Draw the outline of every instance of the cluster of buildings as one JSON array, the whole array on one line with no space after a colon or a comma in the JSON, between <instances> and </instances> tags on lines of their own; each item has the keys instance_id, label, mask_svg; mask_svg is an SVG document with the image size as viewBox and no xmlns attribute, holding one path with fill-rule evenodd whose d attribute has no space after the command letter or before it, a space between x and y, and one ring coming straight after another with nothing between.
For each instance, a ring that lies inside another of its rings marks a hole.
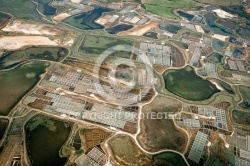
<instances>
[{"instance_id":1,"label":"cluster of buildings","mask_svg":"<svg viewBox=\"0 0 250 166\"><path fill-rule=\"evenodd\" d=\"M129 6L125 6L120 12L111 12L107 13L102 16L97 20L95 21L99 24L104 25L108 27L114 26L117 25L122 22L127 24L136 25L143 25L150 21L151 20L147 18L138 14L135 12L130 12L136 7L133 5L127 5Z\"/></svg>"},{"instance_id":2,"label":"cluster of buildings","mask_svg":"<svg viewBox=\"0 0 250 166\"><path fill-rule=\"evenodd\" d=\"M110 86L106 85L103 85L99 83L93 83L87 88L87 92L97 94L101 96L102 97L106 96L105 100L107 101L111 101L114 103L119 103L124 102L134 104L140 101L141 100L140 95L140 94L133 93L129 92L123 91L121 87L114 88Z\"/></svg>"},{"instance_id":3,"label":"cluster of buildings","mask_svg":"<svg viewBox=\"0 0 250 166\"><path fill-rule=\"evenodd\" d=\"M194 66L195 67L199 67L200 65L200 58L209 54L213 51L211 45L211 38L205 37L204 36L203 40L197 40L186 38L182 38L182 42L188 44L189 46L189 57L190 65Z\"/></svg>"},{"instance_id":4,"label":"cluster of buildings","mask_svg":"<svg viewBox=\"0 0 250 166\"><path fill-rule=\"evenodd\" d=\"M172 65L172 57L171 46L165 45L160 44L152 43L141 42L138 51L138 59L142 61L145 61L145 59L141 59L139 58L144 56L142 55L146 55L148 59L147 58L146 63L160 65L168 67L171 67Z\"/></svg>"},{"instance_id":5,"label":"cluster of buildings","mask_svg":"<svg viewBox=\"0 0 250 166\"><path fill-rule=\"evenodd\" d=\"M40 109L48 112L62 114L74 117L75 118L81 118L82 113L84 110L85 106L85 102L84 100L74 99L68 96L63 95L65 94L60 94L52 93L42 89L38 89L34 91L31 94L25 98L24 103L25 104L33 108Z\"/></svg>"},{"instance_id":6,"label":"cluster of buildings","mask_svg":"<svg viewBox=\"0 0 250 166\"><path fill-rule=\"evenodd\" d=\"M238 45L243 46L250 46L250 41L246 39L242 38L236 38L230 37L229 41Z\"/></svg>"},{"instance_id":7,"label":"cluster of buildings","mask_svg":"<svg viewBox=\"0 0 250 166\"><path fill-rule=\"evenodd\" d=\"M96 20L97 23L102 25L111 26L118 23L120 16L121 15L109 13L107 14L106 14L98 19L99 20Z\"/></svg>"},{"instance_id":8,"label":"cluster of buildings","mask_svg":"<svg viewBox=\"0 0 250 166\"><path fill-rule=\"evenodd\" d=\"M13 118L13 119L9 128L9 130L7 134L7 137L3 143L1 148L0 161L0 165L3 166L18 165L22 165L20 164L24 162L25 155L24 157L24 151L25 147L23 147L23 131L25 124L34 114L31 111L30 113L25 115L18 118Z\"/></svg>"},{"instance_id":9,"label":"cluster of buildings","mask_svg":"<svg viewBox=\"0 0 250 166\"><path fill-rule=\"evenodd\" d=\"M126 124L129 123L135 123L136 125L137 119L137 110L135 110L132 112L121 109L116 109L105 106L95 103L90 110L88 110L84 111L82 115L82 119L88 120L103 124L114 127L122 129L125 129Z\"/></svg>"},{"instance_id":10,"label":"cluster of buildings","mask_svg":"<svg viewBox=\"0 0 250 166\"><path fill-rule=\"evenodd\" d=\"M232 73L232 78L235 80L242 81L248 83L250 82L250 76L249 75L247 76L242 75L238 74L236 74Z\"/></svg>"},{"instance_id":11,"label":"cluster of buildings","mask_svg":"<svg viewBox=\"0 0 250 166\"><path fill-rule=\"evenodd\" d=\"M194 164L199 164L201 160L202 159L205 152L204 150L207 145L208 136L209 135L203 132L199 131L197 132L199 133L197 133L193 143L189 152L188 157L187 157L189 161L196 163Z\"/></svg>"},{"instance_id":12,"label":"cluster of buildings","mask_svg":"<svg viewBox=\"0 0 250 166\"><path fill-rule=\"evenodd\" d=\"M149 19L138 14L134 12L130 12L130 13L125 14L121 20L122 22L131 24L136 25L143 25L150 21Z\"/></svg>"},{"instance_id":13,"label":"cluster of buildings","mask_svg":"<svg viewBox=\"0 0 250 166\"><path fill-rule=\"evenodd\" d=\"M206 72L208 77L212 77L216 78L217 77L216 66L214 63L206 62L205 61L205 66L204 64L205 70Z\"/></svg>"},{"instance_id":14,"label":"cluster of buildings","mask_svg":"<svg viewBox=\"0 0 250 166\"><path fill-rule=\"evenodd\" d=\"M122 129L128 131L136 131L137 127L137 114L138 108L136 107L133 109L128 111L123 108L112 108L108 106L105 106L102 104L88 102L81 99L73 98L72 96L68 96L62 93L58 94L49 92L43 89L38 89L33 91L30 95L25 98L24 103L32 108L40 109L48 112L56 114L69 116L74 118L87 120L106 125Z\"/></svg>"},{"instance_id":15,"label":"cluster of buildings","mask_svg":"<svg viewBox=\"0 0 250 166\"><path fill-rule=\"evenodd\" d=\"M232 136L230 137L229 144L229 149L232 155L233 154L235 157L235 165L249 165L250 163L250 133L241 129L237 128L235 128L235 129Z\"/></svg>"},{"instance_id":16,"label":"cluster of buildings","mask_svg":"<svg viewBox=\"0 0 250 166\"><path fill-rule=\"evenodd\" d=\"M228 128L226 111L223 109L221 109L213 107L202 107L192 106L190 107L192 115L189 117L182 116L176 117L177 124L181 126L192 128L214 128L219 129L223 131L227 131L229 130Z\"/></svg>"},{"instance_id":17,"label":"cluster of buildings","mask_svg":"<svg viewBox=\"0 0 250 166\"><path fill-rule=\"evenodd\" d=\"M235 71L246 72L247 71L246 67L248 66L245 61L239 60L232 60L230 59L227 61L230 69Z\"/></svg>"}]
</instances>

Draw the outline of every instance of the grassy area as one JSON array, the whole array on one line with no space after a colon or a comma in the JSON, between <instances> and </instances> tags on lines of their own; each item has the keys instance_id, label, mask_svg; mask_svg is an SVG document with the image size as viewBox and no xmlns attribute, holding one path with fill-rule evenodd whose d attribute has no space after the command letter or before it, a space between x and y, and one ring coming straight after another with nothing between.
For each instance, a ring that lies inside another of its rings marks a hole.
<instances>
[{"instance_id":1,"label":"grassy area","mask_svg":"<svg viewBox=\"0 0 250 166\"><path fill-rule=\"evenodd\" d=\"M174 99L162 96L157 96L151 103L143 107L144 118L143 116L142 119L141 128L144 129L140 134L139 137L140 144L145 148L150 151L154 151L162 149L171 149L179 151L182 151L185 147L186 139L186 134L178 129L174 124L172 119L165 118L165 116L159 116L162 114L172 113L180 111L182 108L182 104L178 101ZM157 115L158 113L158 118L154 117L154 115Z\"/></svg>"},{"instance_id":2,"label":"grassy area","mask_svg":"<svg viewBox=\"0 0 250 166\"><path fill-rule=\"evenodd\" d=\"M43 60L56 61L60 61L67 56L68 52L69 52L68 49L60 47L34 47L23 50L17 51L13 51L7 52L0 57L0 69L5 69L10 68L22 62L33 59Z\"/></svg>"},{"instance_id":3,"label":"grassy area","mask_svg":"<svg viewBox=\"0 0 250 166\"><path fill-rule=\"evenodd\" d=\"M144 4L146 10L157 15L159 15L165 17L177 19L178 18L175 14L174 16L172 9L173 11L173 8L158 6L159 5L152 5Z\"/></svg>"},{"instance_id":4,"label":"grassy area","mask_svg":"<svg viewBox=\"0 0 250 166\"><path fill-rule=\"evenodd\" d=\"M250 87L243 86L239 86L239 89L243 99L243 102L239 104L242 108L249 109L250 107Z\"/></svg>"},{"instance_id":5,"label":"grassy area","mask_svg":"<svg viewBox=\"0 0 250 166\"><path fill-rule=\"evenodd\" d=\"M12 70L0 73L0 88L1 86L0 95L0 106L1 104L0 110L0 114L3 115L7 115L13 106L19 101L21 97L35 85L40 78L39 77L41 74L45 72L45 68L50 64L43 62L35 62L33 63L27 63L16 68Z\"/></svg>"},{"instance_id":6,"label":"grassy area","mask_svg":"<svg viewBox=\"0 0 250 166\"><path fill-rule=\"evenodd\" d=\"M109 144L116 159L123 165L143 165L146 163L148 164L150 161L149 157L144 154L141 150L139 150L135 143L134 143L130 137L126 136L120 136L116 137L109 142Z\"/></svg>"},{"instance_id":7,"label":"grassy area","mask_svg":"<svg viewBox=\"0 0 250 166\"><path fill-rule=\"evenodd\" d=\"M100 54L104 52L105 50L110 48L114 46L121 45L127 45L131 46L133 45L133 41L128 39L115 38L111 37L100 36L86 35L84 39L83 38L83 42L80 47L80 52L86 53L89 54ZM114 56L129 58L132 50L128 50L128 52L124 52L118 51L112 54Z\"/></svg>"},{"instance_id":8,"label":"grassy area","mask_svg":"<svg viewBox=\"0 0 250 166\"><path fill-rule=\"evenodd\" d=\"M163 152L165 153L161 153L153 156L153 157L155 161L159 160L167 162L166 164L169 165L187 166L187 165L182 156L176 153L170 152Z\"/></svg>"},{"instance_id":9,"label":"grassy area","mask_svg":"<svg viewBox=\"0 0 250 166\"><path fill-rule=\"evenodd\" d=\"M239 124L250 125L250 114L249 112L245 112L237 110L233 110L232 112L232 116L234 121L235 122Z\"/></svg>"},{"instance_id":10,"label":"grassy area","mask_svg":"<svg viewBox=\"0 0 250 166\"><path fill-rule=\"evenodd\" d=\"M165 85L166 89L175 94L186 99L190 100L199 101L209 99L211 96L220 91L216 88L217 87L207 80L205 80L198 76L191 67L187 66L186 68L177 70L170 70L166 71L163 75L165 81Z\"/></svg>"},{"instance_id":11,"label":"grassy area","mask_svg":"<svg viewBox=\"0 0 250 166\"><path fill-rule=\"evenodd\" d=\"M191 0L156 0L158 1L152 0L145 0L144 2L143 0L143 5L146 10L155 14L165 17L177 19L178 18L173 12L174 9L188 8L188 9L196 7L196 2L195 2Z\"/></svg>"},{"instance_id":12,"label":"grassy area","mask_svg":"<svg viewBox=\"0 0 250 166\"><path fill-rule=\"evenodd\" d=\"M47 128L51 131L56 131L56 127L53 120L50 120L50 118L45 116L38 116L36 117L31 120L30 121L27 126L26 126L29 131L32 131L36 129L37 127L42 125L43 126Z\"/></svg>"},{"instance_id":13,"label":"grassy area","mask_svg":"<svg viewBox=\"0 0 250 166\"><path fill-rule=\"evenodd\" d=\"M13 14L16 18L32 20L36 20L37 21L41 19L41 17L37 11L36 10L36 6L32 1L28 0L0 0L0 10Z\"/></svg>"}]
</instances>

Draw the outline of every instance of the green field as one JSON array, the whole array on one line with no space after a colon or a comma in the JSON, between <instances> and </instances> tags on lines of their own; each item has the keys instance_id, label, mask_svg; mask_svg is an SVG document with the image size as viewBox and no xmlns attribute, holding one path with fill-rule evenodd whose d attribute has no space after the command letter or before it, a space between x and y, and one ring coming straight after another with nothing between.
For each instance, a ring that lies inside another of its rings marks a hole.
<instances>
[{"instance_id":1,"label":"green field","mask_svg":"<svg viewBox=\"0 0 250 166\"><path fill-rule=\"evenodd\" d=\"M158 1L152 0L146 0L141 3L143 3L143 7L148 11L161 16L171 18L177 19L178 18L173 12L174 9L188 8L188 9L196 7L196 2L195 2L191 0L156 0Z\"/></svg>"},{"instance_id":2,"label":"green field","mask_svg":"<svg viewBox=\"0 0 250 166\"><path fill-rule=\"evenodd\" d=\"M175 94L181 97L189 100L198 101L209 99L211 96L220 91L216 88L217 87L207 80L205 80L198 76L190 66L185 67L187 68L176 70L170 70L166 71L163 75L165 81L165 85L166 89Z\"/></svg>"},{"instance_id":3,"label":"green field","mask_svg":"<svg viewBox=\"0 0 250 166\"><path fill-rule=\"evenodd\" d=\"M22 96L34 86L40 78L39 77L41 74L45 72L45 68L50 64L43 62L35 62L33 63L27 63L16 68L12 70L0 73L0 88L1 86L0 95L0 103L1 107L0 108L0 115L7 115L10 111L13 106L20 100Z\"/></svg>"},{"instance_id":4,"label":"green field","mask_svg":"<svg viewBox=\"0 0 250 166\"><path fill-rule=\"evenodd\" d=\"M5 69L10 68L22 62L33 59L41 60L56 61L60 61L67 56L69 51L65 48L59 47L31 47L33 48L24 49L26 50L14 51L7 52L1 57L0 58L0 69Z\"/></svg>"},{"instance_id":5,"label":"green field","mask_svg":"<svg viewBox=\"0 0 250 166\"><path fill-rule=\"evenodd\" d=\"M239 88L241 95L243 99L243 102L239 104L242 108L247 109L249 109L250 107L250 87L243 86L239 86Z\"/></svg>"},{"instance_id":6,"label":"green field","mask_svg":"<svg viewBox=\"0 0 250 166\"><path fill-rule=\"evenodd\" d=\"M237 110L233 110L232 112L232 116L234 121L239 124L250 125L250 114L249 112L245 112Z\"/></svg>"},{"instance_id":7,"label":"green field","mask_svg":"<svg viewBox=\"0 0 250 166\"><path fill-rule=\"evenodd\" d=\"M110 48L114 46L121 45L127 45L131 46L133 45L133 41L132 40L117 38L102 36L86 35L84 39L83 38L83 42L80 47L80 52L86 53L89 54L100 54L104 52L105 50ZM128 52L120 51L115 52L111 55L125 58L129 58L132 50L128 50Z\"/></svg>"},{"instance_id":8,"label":"green field","mask_svg":"<svg viewBox=\"0 0 250 166\"><path fill-rule=\"evenodd\" d=\"M13 14L16 18L32 20L41 20L41 16L39 14L36 10L36 5L30 0L0 0L0 10Z\"/></svg>"}]
</instances>

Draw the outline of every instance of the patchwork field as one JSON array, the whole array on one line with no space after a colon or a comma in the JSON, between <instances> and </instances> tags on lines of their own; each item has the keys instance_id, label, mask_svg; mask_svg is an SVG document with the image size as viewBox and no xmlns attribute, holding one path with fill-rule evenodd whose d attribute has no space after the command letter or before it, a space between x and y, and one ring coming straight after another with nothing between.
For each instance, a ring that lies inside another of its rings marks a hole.
<instances>
[{"instance_id":1,"label":"patchwork field","mask_svg":"<svg viewBox=\"0 0 250 166\"><path fill-rule=\"evenodd\" d=\"M214 94L219 92L215 85L214 85L210 82L207 80L205 80L198 76L190 66L184 67L186 68L175 70L170 70L166 71L163 75L165 81L165 85L166 89L175 94L186 99L190 100L199 101L208 99Z\"/></svg>"}]
</instances>

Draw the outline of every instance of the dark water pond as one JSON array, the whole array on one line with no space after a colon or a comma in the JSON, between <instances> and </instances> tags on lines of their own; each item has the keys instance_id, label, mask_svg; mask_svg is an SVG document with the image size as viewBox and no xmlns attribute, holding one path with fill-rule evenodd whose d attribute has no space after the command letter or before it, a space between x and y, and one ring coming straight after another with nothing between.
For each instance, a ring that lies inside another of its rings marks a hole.
<instances>
[{"instance_id":1,"label":"dark water pond","mask_svg":"<svg viewBox=\"0 0 250 166\"><path fill-rule=\"evenodd\" d=\"M56 129L55 131L52 131L43 125L39 125L34 129L30 132L26 125L27 146L28 152L28 153L33 165L38 166L62 166L66 163L67 159L68 158L62 158L59 156L59 152L61 148L66 141L70 133L71 129L71 127L66 123L60 121L54 120L50 120L50 121ZM30 123L29 121L28 124ZM34 122L37 123L39 122Z\"/></svg>"},{"instance_id":2,"label":"dark water pond","mask_svg":"<svg viewBox=\"0 0 250 166\"><path fill-rule=\"evenodd\" d=\"M0 141L2 139L8 126L9 121L6 119L0 119Z\"/></svg>"},{"instance_id":3,"label":"dark water pond","mask_svg":"<svg viewBox=\"0 0 250 166\"><path fill-rule=\"evenodd\" d=\"M177 11L177 12L179 15L180 16L185 18L190 21L194 18L194 15L187 13L184 12L180 10Z\"/></svg>"},{"instance_id":4,"label":"dark water pond","mask_svg":"<svg viewBox=\"0 0 250 166\"><path fill-rule=\"evenodd\" d=\"M121 24L107 29L105 30L110 34L116 34L120 32L129 30L130 29L134 27L131 25L125 24Z\"/></svg>"},{"instance_id":5,"label":"dark water pond","mask_svg":"<svg viewBox=\"0 0 250 166\"><path fill-rule=\"evenodd\" d=\"M218 18L212 13L209 13L204 16L205 17L206 25L205 27L210 30L214 32L215 33L222 35L227 35L225 36L232 35L233 35L233 31L230 29L224 28L226 27L221 27L215 24L215 22Z\"/></svg>"},{"instance_id":6,"label":"dark water pond","mask_svg":"<svg viewBox=\"0 0 250 166\"><path fill-rule=\"evenodd\" d=\"M78 28L84 30L91 30L100 29L104 29L104 26L103 26L99 24L95 23L95 20L99 18L104 12L108 12L112 11L112 9L100 7L97 7L91 11L75 15L68 18L63 21L64 22L70 25Z\"/></svg>"},{"instance_id":7,"label":"dark water pond","mask_svg":"<svg viewBox=\"0 0 250 166\"><path fill-rule=\"evenodd\" d=\"M57 11L58 10L54 7L50 6L50 3L53 1L51 0L35 0L38 4L38 10L43 14L47 16L55 15Z\"/></svg>"}]
</instances>

